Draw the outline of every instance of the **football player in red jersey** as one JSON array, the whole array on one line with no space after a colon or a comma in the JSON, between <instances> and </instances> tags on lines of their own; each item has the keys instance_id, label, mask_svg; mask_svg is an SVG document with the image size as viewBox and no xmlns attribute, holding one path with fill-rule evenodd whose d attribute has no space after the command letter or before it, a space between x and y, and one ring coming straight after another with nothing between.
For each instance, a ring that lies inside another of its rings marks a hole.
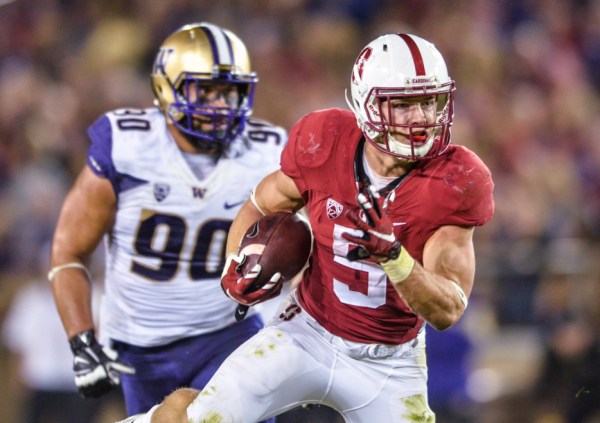
<instances>
[{"instance_id":1,"label":"football player in red jersey","mask_svg":"<svg viewBox=\"0 0 600 423\"><path fill-rule=\"evenodd\" d=\"M474 281L475 262L473 229L490 221L493 213L493 182L488 168L471 150L449 142L453 118L454 81L449 77L444 59L432 43L411 34L388 34L375 39L362 50L352 70L349 104L351 111L332 109L309 113L293 126L281 159L281 169L263 179L235 219L228 237L228 260L222 278L223 289L241 304L249 305L240 287L251 283L260 269L241 275L238 270L245 257L236 255L237 246L247 227L263 214L306 207L315 238L310 264L299 285L282 306L280 317L232 353L200 394L189 390L176 391L150 413L132 421L141 422L186 421L199 422L216 415L226 422L255 422L302 404L321 403L335 408L348 422L432 422L436 419L427 402L427 371L424 339L425 323L440 331L453 326L463 316Z\"/></svg>"}]
</instances>

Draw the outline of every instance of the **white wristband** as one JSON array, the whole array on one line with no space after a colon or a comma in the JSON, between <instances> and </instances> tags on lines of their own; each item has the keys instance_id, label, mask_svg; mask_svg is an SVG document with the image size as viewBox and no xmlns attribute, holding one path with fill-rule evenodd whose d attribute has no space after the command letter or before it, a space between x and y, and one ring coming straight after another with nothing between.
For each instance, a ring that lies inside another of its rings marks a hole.
<instances>
[{"instance_id":1,"label":"white wristband","mask_svg":"<svg viewBox=\"0 0 600 423\"><path fill-rule=\"evenodd\" d=\"M52 282L53 278L57 275L56 274L65 269L72 268L78 268L84 270L88 277L90 279L90 275L88 270L84 264L77 262L70 262L72 263L61 264L63 265L58 265L54 267L48 272L47 277L49 282Z\"/></svg>"}]
</instances>

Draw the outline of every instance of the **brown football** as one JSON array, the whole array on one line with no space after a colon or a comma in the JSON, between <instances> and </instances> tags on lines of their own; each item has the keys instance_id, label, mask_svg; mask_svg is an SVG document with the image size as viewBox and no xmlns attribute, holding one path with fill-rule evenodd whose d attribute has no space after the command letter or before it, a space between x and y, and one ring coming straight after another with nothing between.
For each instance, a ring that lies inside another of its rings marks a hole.
<instances>
[{"instance_id":1,"label":"brown football","mask_svg":"<svg viewBox=\"0 0 600 423\"><path fill-rule=\"evenodd\" d=\"M300 272L307 262L311 252L312 240L311 232L307 223L294 213L281 211L263 217L249 227L241 241L238 252L246 255L246 259L241 272L245 273L253 268L255 264L259 263L262 267L260 275L253 285L254 290L260 288L277 272L281 273L285 281L289 281Z\"/></svg>"}]
</instances>

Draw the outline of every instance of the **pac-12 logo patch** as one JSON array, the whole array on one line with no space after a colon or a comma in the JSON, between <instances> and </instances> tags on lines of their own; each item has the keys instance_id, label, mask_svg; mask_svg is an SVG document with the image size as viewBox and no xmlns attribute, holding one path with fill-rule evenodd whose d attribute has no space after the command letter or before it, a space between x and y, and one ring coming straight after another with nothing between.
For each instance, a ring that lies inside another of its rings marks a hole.
<instances>
[{"instance_id":1,"label":"pac-12 logo patch","mask_svg":"<svg viewBox=\"0 0 600 423\"><path fill-rule=\"evenodd\" d=\"M327 215L330 220L333 220L338 218L341 214L343 210L343 206L340 203L330 198L327 200L326 209Z\"/></svg>"},{"instance_id":2,"label":"pac-12 logo patch","mask_svg":"<svg viewBox=\"0 0 600 423\"><path fill-rule=\"evenodd\" d=\"M155 199L159 202L163 201L169 194L170 192L170 187L168 184L162 183L156 183L155 182L153 191L154 193Z\"/></svg>"}]
</instances>

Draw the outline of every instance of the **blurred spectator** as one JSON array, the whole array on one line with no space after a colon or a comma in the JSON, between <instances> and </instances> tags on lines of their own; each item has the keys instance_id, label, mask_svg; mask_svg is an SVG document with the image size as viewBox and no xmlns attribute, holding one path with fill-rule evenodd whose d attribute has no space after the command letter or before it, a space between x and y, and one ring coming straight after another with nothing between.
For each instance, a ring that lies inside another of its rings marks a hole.
<instances>
[{"instance_id":1,"label":"blurred spectator","mask_svg":"<svg viewBox=\"0 0 600 423\"><path fill-rule=\"evenodd\" d=\"M10 421L16 423L94 423L96 418L110 402L120 401L120 397L112 397L102 401L84 400L78 393L74 385L72 365L72 356L57 312L56 312L50 286L45 276L49 263L49 250L47 242L36 256L38 262L34 269L36 276L24 283L18 290L12 302L3 326L3 340L6 347L12 352L17 363L15 367L17 380L12 380L18 390L24 390L22 394L24 399L20 407L20 417L13 417Z\"/></svg>"},{"instance_id":2,"label":"blurred spectator","mask_svg":"<svg viewBox=\"0 0 600 423\"><path fill-rule=\"evenodd\" d=\"M473 347L472 343L466 335L462 327L455 327L451 330L440 332L428 326L426 334L427 354L427 363L429 372L428 387L430 405L436 416L436 420L445 423L473 423L477 421L474 417L475 407L467 392L467 382L469 375L470 360Z\"/></svg>"},{"instance_id":3,"label":"blurred spectator","mask_svg":"<svg viewBox=\"0 0 600 423\"><path fill-rule=\"evenodd\" d=\"M598 321L595 321L594 308L597 304L598 292L597 280L588 280L593 258L579 239L557 239L547 248L545 271L535 297L535 311L537 322L543 337L545 352L539 379L535 387L534 396L540 410L540 421L551 416L561 422L576 423L591 422L593 416L600 417L600 403L596 400L600 387L600 342Z\"/></svg>"},{"instance_id":4,"label":"blurred spectator","mask_svg":"<svg viewBox=\"0 0 600 423\"><path fill-rule=\"evenodd\" d=\"M482 364L501 367L479 353L490 351L486 346L518 341L507 334L516 329L542 332L543 347L563 364L576 356L580 370L592 365L598 341L599 283L595 269L584 268L576 278L549 272L546 251L560 239L576 240L586 252L598 251L600 235L600 0L339 0L235 1L179 0L171 2L101 0L0 0L0 255L0 288L11 279L23 280L33 251L46 236L66 187L83 165L88 141L84 131L102 112L120 104L145 105L150 101L146 73L154 53L150 47L158 44L173 28L190 21L213 21L233 30L245 39L261 79L254 113L288 128L310 109L344 105L344 93L352 64L352 52L383 32L408 31L431 40L443 51L458 88L453 138L476 151L491 168L496 184L496 213L492 222L478 233L478 274L472 295L481 309L475 312L495 318L495 322L464 327L467 337L478 331L468 372ZM547 365L543 377L555 381L556 400L552 405L564 419L570 404L594 403L594 393L561 385L561 366ZM487 410L496 406L490 402L478 404L478 420L492 419ZM538 397L527 407L545 409L548 404ZM522 356L508 354L517 369L526 361ZM559 334L558 346L569 351L555 350L552 334ZM534 395L539 386L529 386L526 394ZM432 366L429 377L434 380L440 376ZM592 386L589 380L573 382ZM515 351L524 344L507 347ZM509 421L505 413L499 421Z\"/></svg>"}]
</instances>

